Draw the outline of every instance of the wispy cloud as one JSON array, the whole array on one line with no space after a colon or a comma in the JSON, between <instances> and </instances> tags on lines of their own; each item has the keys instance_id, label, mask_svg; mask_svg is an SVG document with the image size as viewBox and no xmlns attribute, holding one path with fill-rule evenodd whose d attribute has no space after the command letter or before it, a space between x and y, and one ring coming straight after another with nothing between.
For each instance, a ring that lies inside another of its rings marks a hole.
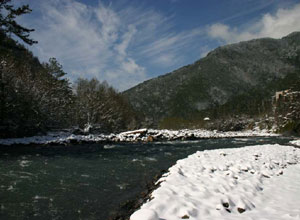
<instances>
[{"instance_id":1,"label":"wispy cloud","mask_svg":"<svg viewBox=\"0 0 300 220\"><path fill-rule=\"evenodd\" d=\"M231 27L227 25L221 23L217 23L210 25L207 29L207 34L212 38L217 39L225 43L230 43L248 40L251 39L265 37L280 38L294 31L300 31L300 4L296 4L291 8L283 9L279 9L273 14L267 14L263 15L261 19L250 25L245 28Z\"/></svg>"},{"instance_id":2,"label":"wispy cloud","mask_svg":"<svg viewBox=\"0 0 300 220\"><path fill-rule=\"evenodd\" d=\"M107 80L117 88L121 90L125 89L147 78L145 68L139 65L128 53L128 49L133 37L137 31L134 26L123 21L118 13L109 6L105 6L100 2L96 9L73 0L63 1L52 0L34 6L43 12L43 16L35 21L31 21L37 31L32 36L40 42L33 48L38 55L43 61L53 56L58 58L62 63L72 78L83 77L95 77L101 80Z\"/></svg>"},{"instance_id":3,"label":"wispy cloud","mask_svg":"<svg viewBox=\"0 0 300 220\"><path fill-rule=\"evenodd\" d=\"M30 4L33 10L32 16L24 16L21 21L27 26L37 29L31 36L40 42L32 48L35 54L44 61L55 56L63 65L69 76L73 80L80 76L89 78L95 77L101 80L106 80L119 90L124 90L153 76L153 70L157 74L161 74L192 62L196 59L205 55L209 50L220 44L229 43L260 37L281 37L295 30L300 30L300 4L288 9L280 9L274 14L266 14L260 19L244 28L231 26L221 23L240 16L244 16L246 12L241 13L206 27L199 26L195 23L186 29L184 25L180 27L176 23L176 14L166 14L153 8L144 6L136 1L116 1L116 4L106 4L100 1L95 5L91 6L77 0L49 0L47 1L31 1ZM256 6L252 11L259 10L269 4ZM29 0L21 0L27 3Z\"/></svg>"},{"instance_id":4,"label":"wispy cloud","mask_svg":"<svg viewBox=\"0 0 300 220\"><path fill-rule=\"evenodd\" d=\"M200 50L200 57L202 58L206 56L211 50L211 48L206 45L205 45L201 47Z\"/></svg>"},{"instance_id":5,"label":"wispy cloud","mask_svg":"<svg viewBox=\"0 0 300 220\"><path fill-rule=\"evenodd\" d=\"M128 5L119 9L115 8L111 5L105 5L100 1L96 7L92 7L74 0L48 0L50 1L36 2L31 5L36 12L42 14L37 19L33 17L28 17L22 21L34 27L37 31L32 34L33 38L38 40L39 44L33 47L35 54L45 61L51 57L55 57L61 62L71 78L75 79L80 76L89 78L95 77L101 80L106 80L115 87L122 91L146 79L152 77L146 67L141 64L146 62L149 65L169 67L185 59L181 50L187 50L193 39L203 32L199 29L195 29L176 32L171 30L174 25L172 22L172 16L164 15L152 9L147 9L134 5Z\"/></svg>"}]
</instances>

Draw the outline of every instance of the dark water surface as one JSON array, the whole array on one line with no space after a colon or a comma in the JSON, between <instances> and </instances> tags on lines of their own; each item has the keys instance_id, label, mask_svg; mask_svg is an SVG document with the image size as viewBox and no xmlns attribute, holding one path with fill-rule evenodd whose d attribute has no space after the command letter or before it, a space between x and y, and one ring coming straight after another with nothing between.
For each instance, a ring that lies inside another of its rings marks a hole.
<instances>
[{"instance_id":1,"label":"dark water surface","mask_svg":"<svg viewBox=\"0 0 300 220\"><path fill-rule=\"evenodd\" d=\"M170 167L179 159L183 158L199 150L240 147L250 145L275 143L284 144L288 142L290 138L245 138L213 139L184 142L172 142L141 144L118 144L110 145L88 144L69 146L46 146L41 147L31 146L21 146L0 147L0 219L97 219L104 220L117 209L118 205L128 199L132 199L145 189L146 183L162 170Z\"/></svg>"}]
</instances>

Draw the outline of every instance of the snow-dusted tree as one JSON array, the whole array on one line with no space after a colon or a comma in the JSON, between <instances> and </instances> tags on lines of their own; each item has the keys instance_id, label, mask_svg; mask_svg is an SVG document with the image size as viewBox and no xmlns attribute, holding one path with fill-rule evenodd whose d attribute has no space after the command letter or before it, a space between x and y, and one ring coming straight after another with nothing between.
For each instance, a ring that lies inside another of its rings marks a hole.
<instances>
[{"instance_id":1,"label":"snow-dusted tree","mask_svg":"<svg viewBox=\"0 0 300 220\"><path fill-rule=\"evenodd\" d=\"M72 124L71 119L73 115L72 110L73 109L74 97L68 78L63 78L67 73L63 72L62 65L54 58L50 58L48 63L43 63L43 66L47 74L46 75L50 78L44 84L45 88L45 92L43 96L41 101L45 103L43 107L44 111L50 119L50 126L55 127L68 126Z\"/></svg>"},{"instance_id":2,"label":"snow-dusted tree","mask_svg":"<svg viewBox=\"0 0 300 220\"><path fill-rule=\"evenodd\" d=\"M63 71L61 65L57 62L52 62L42 65L37 58L33 57L32 53L22 46L18 44L12 39L8 37L3 33L0 33L0 96L1 100L0 111L0 136L12 136L33 135L40 131L45 131L51 128L60 128L69 126L71 121L72 113L73 94L71 88L67 79L62 78L62 73L58 74L57 70Z\"/></svg>"},{"instance_id":3,"label":"snow-dusted tree","mask_svg":"<svg viewBox=\"0 0 300 220\"><path fill-rule=\"evenodd\" d=\"M103 132L120 131L118 130L126 129L131 122L135 120L134 114L131 108L124 98L115 90L111 87L105 82L100 83L97 79L92 79L90 80L79 78L75 84L76 98L77 120L79 127L91 127L95 126Z\"/></svg>"}]
</instances>

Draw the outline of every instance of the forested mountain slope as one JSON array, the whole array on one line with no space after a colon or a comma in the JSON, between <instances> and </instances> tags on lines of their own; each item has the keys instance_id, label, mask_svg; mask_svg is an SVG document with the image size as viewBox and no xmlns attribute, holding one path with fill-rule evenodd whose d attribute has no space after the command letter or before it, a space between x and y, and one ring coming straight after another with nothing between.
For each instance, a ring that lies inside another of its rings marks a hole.
<instances>
[{"instance_id":1,"label":"forested mountain slope","mask_svg":"<svg viewBox=\"0 0 300 220\"><path fill-rule=\"evenodd\" d=\"M236 114L245 114L251 116L263 113L269 111L271 98L275 91L289 88L297 83L300 77L300 32L295 32L281 39L264 38L252 40L224 46L218 48L209 53L207 56L197 61L193 64L186 66L172 72L144 82L124 92L136 110L143 113L146 118L147 124L155 126L169 119L177 121L184 120L194 120L207 116L218 118Z\"/></svg>"}]
</instances>

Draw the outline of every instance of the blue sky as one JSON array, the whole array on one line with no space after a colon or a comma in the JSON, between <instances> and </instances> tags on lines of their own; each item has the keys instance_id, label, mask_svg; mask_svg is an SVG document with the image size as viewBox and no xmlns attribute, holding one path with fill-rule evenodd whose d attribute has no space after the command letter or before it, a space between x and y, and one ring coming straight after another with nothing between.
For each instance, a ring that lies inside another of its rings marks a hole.
<instances>
[{"instance_id":1,"label":"blue sky","mask_svg":"<svg viewBox=\"0 0 300 220\"><path fill-rule=\"evenodd\" d=\"M121 92L143 81L174 70L180 67L194 62L207 54L210 50L225 44L238 42L255 38L266 37L280 38L294 31L300 31L300 2L295 0L184 0L49 0L45 1L31 0L14 0L19 4L29 4L33 10L31 14L20 17L18 21L25 26L36 29L30 36L40 43L28 48L42 61L46 61L51 57L56 57L63 66L69 77L72 81L79 77L91 78L95 77L101 81L105 80Z\"/></svg>"}]
</instances>

